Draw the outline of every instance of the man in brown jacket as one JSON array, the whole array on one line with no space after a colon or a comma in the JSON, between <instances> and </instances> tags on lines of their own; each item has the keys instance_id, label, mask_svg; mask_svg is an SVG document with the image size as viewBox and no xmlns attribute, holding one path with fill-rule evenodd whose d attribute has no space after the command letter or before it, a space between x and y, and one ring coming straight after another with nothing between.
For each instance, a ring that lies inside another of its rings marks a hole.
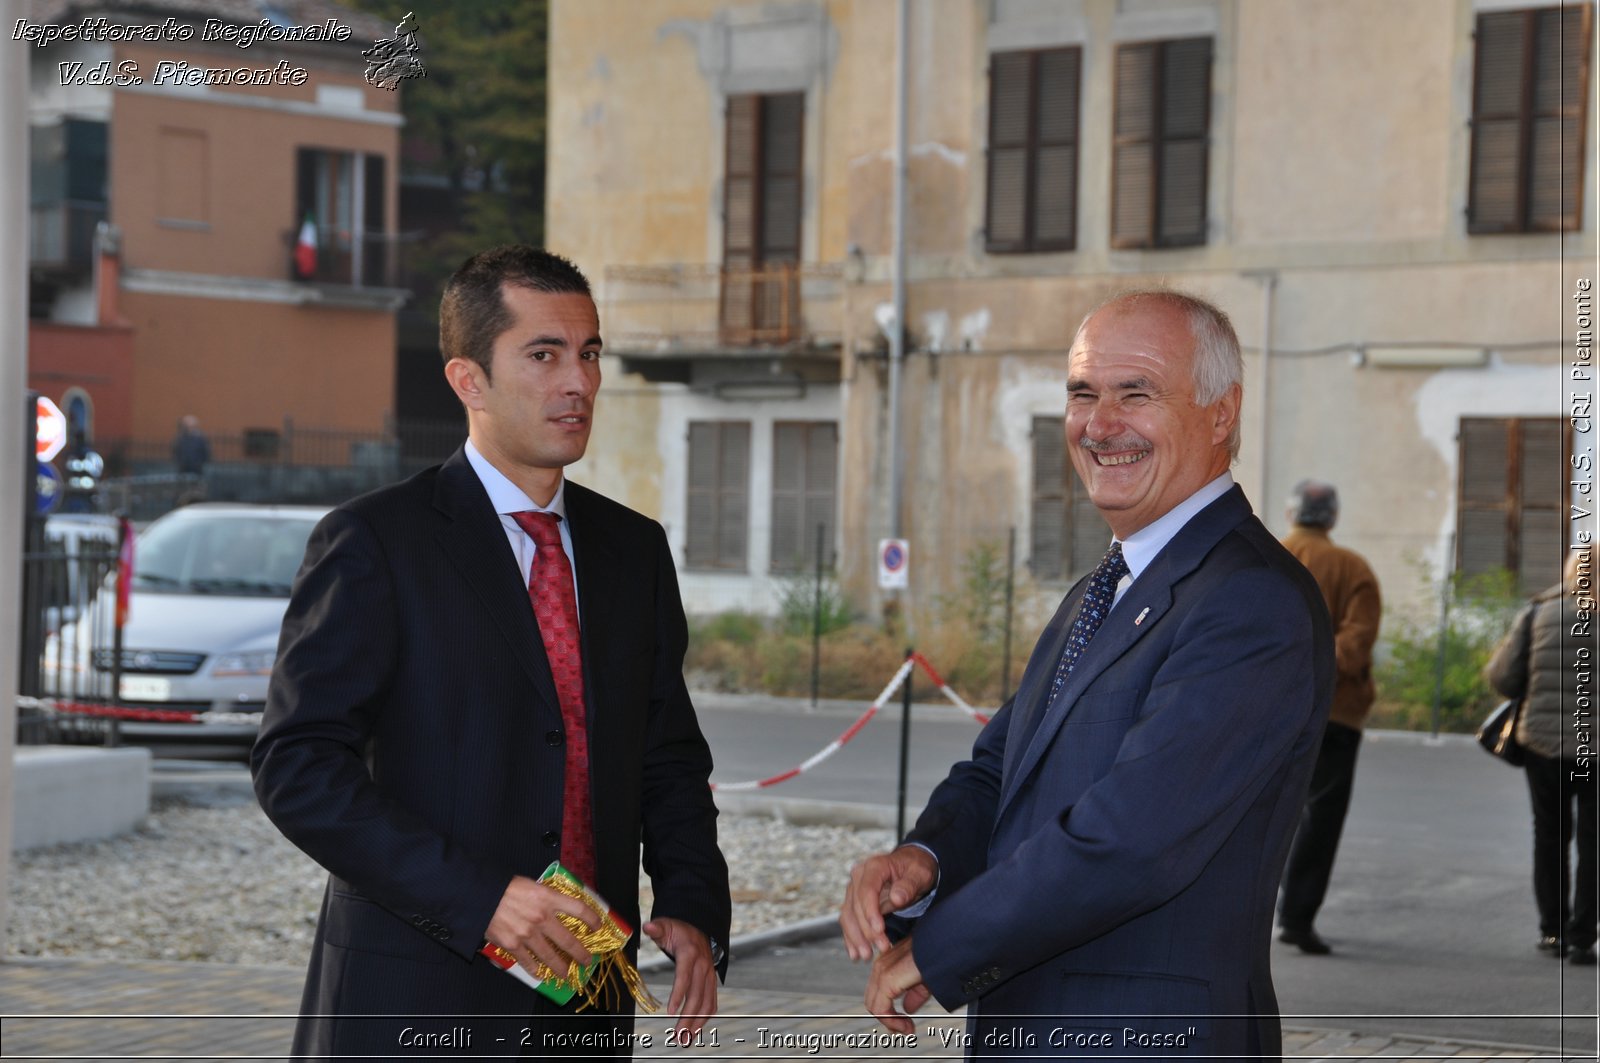
<instances>
[{"instance_id":1,"label":"man in brown jacket","mask_svg":"<svg viewBox=\"0 0 1600 1063\"><path fill-rule=\"evenodd\" d=\"M1287 512L1293 527L1283 544L1313 575L1327 603L1334 625L1337 679L1332 705L1302 814L1284 874L1279 910L1280 940L1313 955L1326 955L1332 950L1314 929L1314 919L1324 899L1350 799L1362 727L1376 695L1371 673L1372 653L1380 625L1381 601L1377 580L1364 558L1352 551L1335 545L1328 536L1338 517L1338 495L1333 485L1305 479L1295 486Z\"/></svg>"}]
</instances>

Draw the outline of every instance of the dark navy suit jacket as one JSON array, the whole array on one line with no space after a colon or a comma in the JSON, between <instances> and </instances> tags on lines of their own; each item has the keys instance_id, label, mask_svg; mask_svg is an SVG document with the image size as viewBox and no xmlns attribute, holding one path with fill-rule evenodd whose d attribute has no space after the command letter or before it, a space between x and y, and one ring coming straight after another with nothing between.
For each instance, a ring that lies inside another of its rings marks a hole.
<instances>
[{"instance_id":1,"label":"dark navy suit jacket","mask_svg":"<svg viewBox=\"0 0 1600 1063\"><path fill-rule=\"evenodd\" d=\"M543 997L477 955L486 928L512 875L538 876L560 853L564 761L562 717L540 634L508 539L480 481L460 450L442 466L338 507L314 531L284 620L278 661L252 763L261 806L288 837L332 873L316 930L294 1053L410 1056L428 1047L417 1034L468 1031L472 1043L434 1042L449 1054L517 1053L520 1040L539 1046L540 1017L556 1012ZM581 613L599 892L637 929L640 850L654 890L654 916L679 918L726 943L730 919L727 869L716 843L714 807L708 785L712 762L682 680L686 627L669 547L659 524L570 482L565 487ZM506 1015L505 1021L459 1022L459 1015ZM352 1019L353 1015L393 1015L393 1021Z\"/></svg>"},{"instance_id":2,"label":"dark navy suit jacket","mask_svg":"<svg viewBox=\"0 0 1600 1063\"><path fill-rule=\"evenodd\" d=\"M1277 1056L1282 1048L1268 957L1276 888L1329 707L1334 680L1332 630L1315 582L1254 517L1237 486L1193 517L1127 589L1054 699L1048 690L1084 586L1074 587L1040 638L1015 696L981 733L970 761L957 765L932 796L911 836L938 855L941 876L934 904L914 927L913 953L927 985L945 1007L968 1005L972 1055L1207 1054L1218 1056Z\"/></svg>"}]
</instances>

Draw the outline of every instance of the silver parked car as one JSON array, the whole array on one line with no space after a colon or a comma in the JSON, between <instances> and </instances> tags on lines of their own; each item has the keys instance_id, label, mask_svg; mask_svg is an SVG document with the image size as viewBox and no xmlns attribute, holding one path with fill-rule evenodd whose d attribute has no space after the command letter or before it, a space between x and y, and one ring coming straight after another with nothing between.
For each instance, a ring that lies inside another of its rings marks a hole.
<instances>
[{"instance_id":1,"label":"silver parked car","mask_svg":"<svg viewBox=\"0 0 1600 1063\"><path fill-rule=\"evenodd\" d=\"M154 521L136 538L134 572L121 652L121 703L128 708L196 713L195 721L126 721L120 729L126 737L170 740L190 738L226 742L252 742L257 731L289 593L313 526L328 511L323 507L199 503L175 510ZM46 682L63 696L109 697L115 653L113 647L114 586L106 586L93 610L46 649Z\"/></svg>"}]
</instances>

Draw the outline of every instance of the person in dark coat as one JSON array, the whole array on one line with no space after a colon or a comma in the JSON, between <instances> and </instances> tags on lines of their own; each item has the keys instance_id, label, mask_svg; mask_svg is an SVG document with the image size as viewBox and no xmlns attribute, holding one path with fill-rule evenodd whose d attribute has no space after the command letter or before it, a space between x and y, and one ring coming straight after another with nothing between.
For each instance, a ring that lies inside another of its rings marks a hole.
<instances>
[{"instance_id":1,"label":"person in dark coat","mask_svg":"<svg viewBox=\"0 0 1600 1063\"><path fill-rule=\"evenodd\" d=\"M199 419L193 414L181 418L172 449L172 457L177 470L182 476L201 477L211 457L209 440L200 427Z\"/></svg>"},{"instance_id":2,"label":"person in dark coat","mask_svg":"<svg viewBox=\"0 0 1600 1063\"><path fill-rule=\"evenodd\" d=\"M1524 767L1533 813L1533 889L1539 917L1538 948L1554 957L1567 956L1572 964L1594 965L1600 899L1600 866L1597 862L1597 787L1594 761L1595 647L1593 620L1595 597L1594 547L1588 546L1570 552L1561 582L1532 597L1492 655L1486 671L1491 685L1503 696L1522 701L1515 736L1526 756Z\"/></svg>"},{"instance_id":3,"label":"person in dark coat","mask_svg":"<svg viewBox=\"0 0 1600 1063\"><path fill-rule=\"evenodd\" d=\"M676 972L663 1027L687 1038L714 1015L731 915L727 868L718 846L709 776L713 764L682 677L687 629L668 543L661 525L563 477L586 449L600 377L601 331L587 281L571 262L520 244L487 251L468 260L449 281L440 308L446 378L467 410L469 440L443 465L335 508L314 530L289 605L252 766L260 805L287 837L329 870L293 1047L294 1056L521 1055L631 1058L634 1002L625 994L579 1013L580 997L560 1006L480 955L492 943L534 974L542 963L559 973L593 956L563 915L593 929L600 917L591 907L538 880L556 859L594 888L629 925L638 930L640 855L653 887L653 910L641 929L675 959Z\"/></svg>"}]
</instances>

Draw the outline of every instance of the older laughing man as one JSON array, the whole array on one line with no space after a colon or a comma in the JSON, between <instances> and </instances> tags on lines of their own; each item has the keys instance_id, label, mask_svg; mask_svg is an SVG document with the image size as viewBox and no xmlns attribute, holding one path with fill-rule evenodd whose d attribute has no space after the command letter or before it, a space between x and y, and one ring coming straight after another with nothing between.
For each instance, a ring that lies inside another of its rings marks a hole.
<instances>
[{"instance_id":1,"label":"older laughing man","mask_svg":"<svg viewBox=\"0 0 1600 1063\"><path fill-rule=\"evenodd\" d=\"M1277 885L1328 711L1334 676L1330 622L1317 585L1256 518L1227 470L1237 453L1242 368L1237 339L1225 313L1201 300L1172 290L1120 294L1087 315L1070 346L1065 430L1076 473L1116 537L1099 567L1070 591L1034 649L1018 690L938 788L903 845L853 867L840 918L851 958L873 961L866 1006L891 1030L911 1030L908 1016L931 997L948 1008L968 1006L969 1058L1059 1054L1064 1037L1094 1037L1098 1053L1275 1057L1282 1048L1268 953Z\"/></svg>"}]
</instances>

